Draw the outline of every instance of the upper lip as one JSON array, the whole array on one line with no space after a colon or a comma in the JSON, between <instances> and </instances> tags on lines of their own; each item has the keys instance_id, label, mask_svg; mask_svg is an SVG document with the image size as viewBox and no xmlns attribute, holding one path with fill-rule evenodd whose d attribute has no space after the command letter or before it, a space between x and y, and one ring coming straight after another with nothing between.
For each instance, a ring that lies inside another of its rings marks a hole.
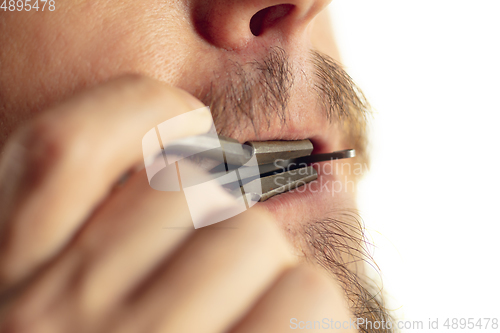
<instances>
[{"instance_id":1,"label":"upper lip","mask_svg":"<svg viewBox=\"0 0 500 333\"><path fill-rule=\"evenodd\" d=\"M211 107L215 104L215 109L212 109L217 129L221 135L231 137L242 143L249 141L289 140L299 140L310 139L314 146L313 154L330 152L351 147L341 147L339 134L336 130L337 122L329 120L316 92L309 87L311 83L297 82L290 90L290 99L286 104L286 110L276 110L276 106L272 107L260 101L253 103L238 105L239 101L224 95L220 97L217 93L211 93L211 86L216 83L207 81L207 83L196 87L191 86L183 87ZM226 82L222 78L220 84L223 87L231 84L231 81ZM224 70L218 70L219 75L223 77ZM260 96L254 96L257 100ZM242 107L246 110L241 111Z\"/></svg>"},{"instance_id":2,"label":"upper lip","mask_svg":"<svg viewBox=\"0 0 500 333\"><path fill-rule=\"evenodd\" d=\"M332 129L331 123L326 126L311 121L306 123L291 126L288 124L281 127L268 130L260 130L256 135L255 133L239 137L233 137L243 143L249 141L261 141L282 140L291 141L308 139L313 143L314 149L312 154L328 153L339 149L335 143L335 134Z\"/></svg>"},{"instance_id":3,"label":"upper lip","mask_svg":"<svg viewBox=\"0 0 500 333\"><path fill-rule=\"evenodd\" d=\"M301 109L290 110L291 118L285 122L281 122L277 121L269 126L256 126L257 129L239 128L231 133L231 137L242 143L250 141L261 141L282 140L291 141L308 139L313 143L314 149L313 154L329 153L333 151L343 149L339 144L338 132L335 131L335 123L330 123L318 109L313 108L306 110Z\"/></svg>"}]
</instances>

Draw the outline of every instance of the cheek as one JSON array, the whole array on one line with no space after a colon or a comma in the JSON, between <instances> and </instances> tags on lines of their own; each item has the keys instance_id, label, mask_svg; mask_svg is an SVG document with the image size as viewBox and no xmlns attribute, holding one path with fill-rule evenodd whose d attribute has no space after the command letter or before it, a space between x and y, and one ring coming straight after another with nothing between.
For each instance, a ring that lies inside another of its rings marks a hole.
<instances>
[{"instance_id":1,"label":"cheek","mask_svg":"<svg viewBox=\"0 0 500 333\"><path fill-rule=\"evenodd\" d=\"M129 1L118 2L104 1L59 1L54 12L44 11L1 14L0 27L0 61L2 68L0 75L0 95L3 100L2 118L16 112L16 118L28 118L35 113L79 90L121 74L130 73L140 73L173 83L177 80L191 38L185 22L182 18L183 10L173 5L158 1L145 2Z\"/></svg>"}]
</instances>

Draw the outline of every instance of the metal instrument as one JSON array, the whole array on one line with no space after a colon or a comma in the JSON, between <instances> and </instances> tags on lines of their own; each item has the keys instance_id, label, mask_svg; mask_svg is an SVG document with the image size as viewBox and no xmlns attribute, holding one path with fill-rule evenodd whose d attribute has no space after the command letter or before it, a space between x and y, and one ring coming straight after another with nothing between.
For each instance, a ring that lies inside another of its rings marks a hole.
<instances>
[{"instance_id":1,"label":"metal instrument","mask_svg":"<svg viewBox=\"0 0 500 333\"><path fill-rule=\"evenodd\" d=\"M202 135L178 140L164 148L164 153L168 155L186 156L187 160L194 161L208 172L213 179L221 177L232 171L238 172L238 180L222 184L231 191L239 191L257 201L264 201L275 195L286 192L315 180L318 176L316 171L310 164L325 161L355 157L355 149L350 149L324 154L311 155L314 147L310 140L290 141L265 141L257 142L253 141L242 144L231 138L212 135ZM252 188L260 189L253 194Z\"/></svg>"}]
</instances>

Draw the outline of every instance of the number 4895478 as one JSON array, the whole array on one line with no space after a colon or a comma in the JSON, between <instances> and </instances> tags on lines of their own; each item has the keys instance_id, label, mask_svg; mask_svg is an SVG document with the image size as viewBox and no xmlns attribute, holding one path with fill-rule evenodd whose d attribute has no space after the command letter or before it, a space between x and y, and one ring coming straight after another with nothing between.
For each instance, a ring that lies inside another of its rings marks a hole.
<instances>
[{"instance_id":1,"label":"number 4895478","mask_svg":"<svg viewBox=\"0 0 500 333\"><path fill-rule=\"evenodd\" d=\"M55 4L55 0L3 0L2 5L1 3L0 9L4 11L12 11L10 12L17 11L44 11L46 10L53 11L56 9Z\"/></svg>"}]
</instances>

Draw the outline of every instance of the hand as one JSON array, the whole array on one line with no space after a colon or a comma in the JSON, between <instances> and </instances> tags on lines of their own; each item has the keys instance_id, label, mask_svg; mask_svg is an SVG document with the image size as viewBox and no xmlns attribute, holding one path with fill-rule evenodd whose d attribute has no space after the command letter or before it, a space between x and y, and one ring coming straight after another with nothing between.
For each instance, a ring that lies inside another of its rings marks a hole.
<instances>
[{"instance_id":1,"label":"hand","mask_svg":"<svg viewBox=\"0 0 500 333\"><path fill-rule=\"evenodd\" d=\"M0 332L274 332L289 331L291 318L302 320L320 320L324 317L346 322L350 318L338 286L316 269L299 264L271 217L257 208L215 225L197 230L193 228L184 195L180 192L159 192L150 187L144 170L134 173L124 185L115 187L118 178L142 161L141 139L146 132L158 124L177 115L204 106L184 91L145 78L132 76L119 79L89 90L45 112L14 135L7 146L0 165ZM207 130L207 118L187 125L171 138L200 134Z\"/></svg>"}]
</instances>

